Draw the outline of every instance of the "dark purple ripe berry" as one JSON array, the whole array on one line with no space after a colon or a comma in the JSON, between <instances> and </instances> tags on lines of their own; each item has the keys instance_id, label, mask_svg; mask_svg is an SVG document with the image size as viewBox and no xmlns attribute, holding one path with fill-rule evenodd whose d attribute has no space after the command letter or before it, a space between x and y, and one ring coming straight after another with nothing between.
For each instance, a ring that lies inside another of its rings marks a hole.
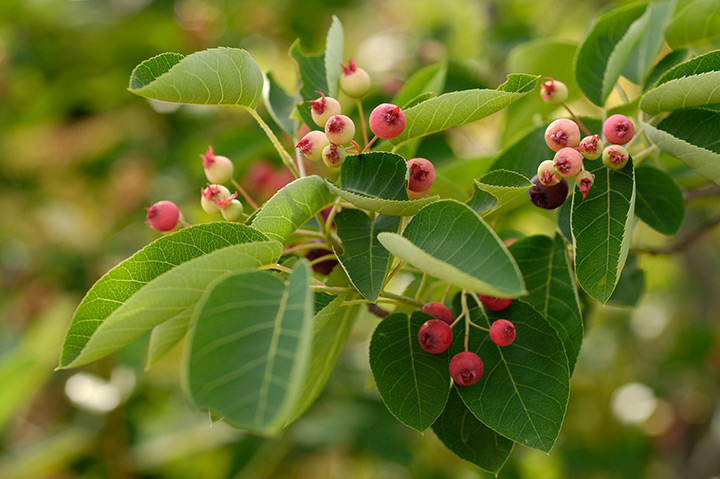
<instances>
[{"instance_id":1,"label":"dark purple ripe berry","mask_svg":"<svg viewBox=\"0 0 720 479\"><path fill-rule=\"evenodd\" d=\"M528 192L531 202L537 206L546 209L555 209L562 205L567 197L568 193L568 184L565 178L561 178L561 181L557 184L550 186L546 186L540 183L537 176L534 176L531 181L535 185L527 191Z\"/></svg>"},{"instance_id":2,"label":"dark purple ripe berry","mask_svg":"<svg viewBox=\"0 0 720 479\"><path fill-rule=\"evenodd\" d=\"M449 372L455 383L461 386L468 386L474 384L480 380L484 371L484 366L482 360L474 352L460 352L451 359L449 366Z\"/></svg>"},{"instance_id":3,"label":"dark purple ripe berry","mask_svg":"<svg viewBox=\"0 0 720 479\"><path fill-rule=\"evenodd\" d=\"M453 320L452 314L448 308L443 303L437 302L430 302L422 306L421 311L427 313L444 322L448 324L452 324Z\"/></svg>"},{"instance_id":4,"label":"dark purple ripe berry","mask_svg":"<svg viewBox=\"0 0 720 479\"><path fill-rule=\"evenodd\" d=\"M335 259L328 259L315 264L312 267L314 271L321 274L326 276L330 274L334 268L339 262ZM326 249L320 248L315 248L308 251L306 258L311 261L324 256L332 254L332 252Z\"/></svg>"},{"instance_id":5,"label":"dark purple ripe berry","mask_svg":"<svg viewBox=\"0 0 720 479\"><path fill-rule=\"evenodd\" d=\"M497 346L507 346L513 342L516 337L516 330L513 323L504 319L494 321L490 328L490 338Z\"/></svg>"},{"instance_id":6,"label":"dark purple ripe berry","mask_svg":"<svg viewBox=\"0 0 720 479\"><path fill-rule=\"evenodd\" d=\"M442 353L448 349L453 339L453 334L449 324L437 319L427 321L421 326L418 335L419 342L422 348L429 353L436 354Z\"/></svg>"}]
</instances>

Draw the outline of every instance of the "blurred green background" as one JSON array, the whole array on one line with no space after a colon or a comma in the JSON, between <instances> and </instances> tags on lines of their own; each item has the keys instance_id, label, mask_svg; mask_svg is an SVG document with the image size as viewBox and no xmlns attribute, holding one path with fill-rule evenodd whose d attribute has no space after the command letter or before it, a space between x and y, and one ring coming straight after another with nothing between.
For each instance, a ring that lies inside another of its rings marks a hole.
<instances>
[{"instance_id":1,"label":"blurred green background","mask_svg":"<svg viewBox=\"0 0 720 479\"><path fill-rule=\"evenodd\" d=\"M515 65L568 72L573 56L563 54L546 65L533 66L518 46L530 41L563 40L571 52L599 11L618 4L605 1L457 0L344 1L100 0L1 0L0 5L0 459L0 478L434 478L472 478L486 475L449 453L430 432L420 435L393 419L369 384L367 348L377 317L362 316L324 393L310 411L279 438L259 438L210 421L185 403L180 377L181 347L145 372L143 340L116 355L77 370L54 372L63 337L75 307L88 289L107 270L158 236L144 225L144 207L161 199L174 200L190 223L214 220L199 209L198 192L204 181L199 155L212 143L217 153L230 157L247 186L259 199L270 194L252 181L253 164L281 165L271 146L251 117L229 110L152 103L126 92L130 72L138 62L168 50L188 54L217 45L243 47L288 90L296 84L295 66L286 52L298 36L308 51L322 50L332 14L339 16L346 30L346 58L355 57L374 79L368 107L390 98L415 69L442 60L450 61L447 90L498 86ZM714 229L674 256L640 254L636 260L645 273L645 290L636 308L587 305L587 335L574 377L566 424L550 456L517 446L500 478L720 478L720 351L717 340L720 315L720 234ZM425 141L420 150L443 168L448 181L469 176L462 160L482 171L522 127L542 121L537 115L511 117L505 112ZM554 232L553 217L530 207L520 209L494 223L500 234ZM714 189L705 194L689 194L688 215L678 238L682 239L719 214ZM635 246L662 248L677 242L637 225ZM702 187L702 180L674 160L663 161L684 188ZM579 99L578 111L594 112Z\"/></svg>"}]
</instances>

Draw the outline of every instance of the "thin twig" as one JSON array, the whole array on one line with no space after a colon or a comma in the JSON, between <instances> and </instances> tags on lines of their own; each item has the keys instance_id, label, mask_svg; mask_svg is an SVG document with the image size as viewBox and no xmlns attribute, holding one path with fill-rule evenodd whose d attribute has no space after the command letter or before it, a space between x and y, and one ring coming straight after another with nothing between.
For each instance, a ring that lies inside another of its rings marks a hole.
<instances>
[{"instance_id":1,"label":"thin twig","mask_svg":"<svg viewBox=\"0 0 720 479\"><path fill-rule=\"evenodd\" d=\"M358 110L359 118L362 127L362 131L363 135L364 145L368 146L368 139L367 126L365 120L364 112L363 108L362 103L359 98L356 101Z\"/></svg>"},{"instance_id":2,"label":"thin twig","mask_svg":"<svg viewBox=\"0 0 720 479\"><path fill-rule=\"evenodd\" d=\"M233 185L240 193L244 198L249 205L256 211L259 207L256 202L252 199L242 186L234 179L231 180L231 181Z\"/></svg>"},{"instance_id":3,"label":"thin twig","mask_svg":"<svg viewBox=\"0 0 720 479\"><path fill-rule=\"evenodd\" d=\"M586 135L593 135L590 131L569 107L566 103L562 103L563 107L568 111L575 121L580 127Z\"/></svg>"},{"instance_id":4,"label":"thin twig","mask_svg":"<svg viewBox=\"0 0 720 479\"><path fill-rule=\"evenodd\" d=\"M682 252L688 248L702 236L716 227L720 222L720 216L702 226L692 233L687 236L682 240L669 247L663 248L633 248L632 251L639 254L658 255L670 255Z\"/></svg>"}]
</instances>

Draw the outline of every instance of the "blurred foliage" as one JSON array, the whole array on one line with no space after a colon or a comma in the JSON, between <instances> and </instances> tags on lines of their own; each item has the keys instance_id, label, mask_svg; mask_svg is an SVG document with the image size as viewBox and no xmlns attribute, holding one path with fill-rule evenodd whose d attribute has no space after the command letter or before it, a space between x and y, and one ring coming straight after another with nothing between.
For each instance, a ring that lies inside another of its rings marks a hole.
<instances>
[{"instance_id":1,"label":"blurred foliage","mask_svg":"<svg viewBox=\"0 0 720 479\"><path fill-rule=\"evenodd\" d=\"M607 1L452 0L336 1L110 0L2 0L0 8L0 219L0 478L178 478L345 477L360 478L448 478L483 477L476 468L450 455L432 434L418 435L392 418L369 383L367 343L377 318L366 313L360 320L325 392L307 414L278 438L258 438L194 415L184 401L177 365L183 359L180 348L144 373L144 343L135 344L113 357L74 371L53 372L64 330L80 297L105 271L156 237L144 224L143 207L162 198L177 201L189 223L212 220L199 208L198 191L204 182L199 156L211 142L217 151L233 159L248 188L263 197L272 193L256 189L258 170L279 168L280 161L252 118L230 110L151 104L126 92L129 74L138 62L165 51L187 53L218 45L243 47L288 90L296 83L295 67L286 52L295 37L310 51L320 49L332 14L339 15L346 29L346 58L352 56L373 75L374 89L365 101L369 107L391 96L417 67L448 60L448 90L498 85L522 57L514 47L538 38L574 44ZM637 254L638 266L646 271L646 289L636 309L586 304L587 336L572 383L572 393L562 437L550 456L518 447L500 476L510 478L706 478L720 474L720 348L718 343L720 300L720 237L714 229L673 255ZM468 193L462 162L479 174L488 169L494 155L522 129L538 123L532 116L510 121L506 132L503 114L425 140L418 151L441 164L448 180L437 182L458 197ZM638 223L637 247L660 250L685 239L717 216L716 191L677 160L663 157L660 163L685 188L697 188L688 197L688 216L677 238L667 238ZM530 207L491 220L501 237L554 231L554 215ZM566 72L572 58L560 58L547 69ZM588 102L579 99L579 112L594 112Z\"/></svg>"}]
</instances>

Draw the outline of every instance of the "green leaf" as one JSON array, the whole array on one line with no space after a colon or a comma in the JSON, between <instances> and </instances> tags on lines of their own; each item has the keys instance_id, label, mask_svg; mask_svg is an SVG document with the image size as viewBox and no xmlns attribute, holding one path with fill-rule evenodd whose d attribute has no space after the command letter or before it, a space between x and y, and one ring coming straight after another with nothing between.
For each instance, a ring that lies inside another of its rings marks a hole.
<instances>
[{"instance_id":1,"label":"green leaf","mask_svg":"<svg viewBox=\"0 0 720 479\"><path fill-rule=\"evenodd\" d=\"M696 0L689 3L678 13L674 17L667 29L665 35L666 40L671 49L675 50L710 41L715 39L720 38L720 4L715 0Z\"/></svg>"},{"instance_id":2,"label":"green leaf","mask_svg":"<svg viewBox=\"0 0 720 479\"><path fill-rule=\"evenodd\" d=\"M594 183L584 201L578 190L574 190L572 201L571 223L574 242L575 269L578 282L589 295L601 303L605 303L611 295L619 279L630 246L636 193L633 162L630 158L623 170L615 171L607 168L599 161L585 161L585 169L595 175Z\"/></svg>"},{"instance_id":3,"label":"green leaf","mask_svg":"<svg viewBox=\"0 0 720 479\"><path fill-rule=\"evenodd\" d=\"M466 203L473 211L480 215L481 215L498 207L498 199L490 193L480 189L476 183L474 186L474 191L472 196Z\"/></svg>"},{"instance_id":4,"label":"green leaf","mask_svg":"<svg viewBox=\"0 0 720 479\"><path fill-rule=\"evenodd\" d=\"M421 96L430 94L434 95L438 95L442 93L444 88L447 71L447 65L444 61L436 64L430 65L423 68L414 73L407 81L396 95L392 103L399 106L404 110L410 108L415 99Z\"/></svg>"},{"instance_id":5,"label":"green leaf","mask_svg":"<svg viewBox=\"0 0 720 479\"><path fill-rule=\"evenodd\" d=\"M264 103L270 115L280 128L291 136L295 135L298 128L298 123L297 119L290 118L296 106L297 99L287 94L279 84L274 79L271 73L267 73L267 79L262 94Z\"/></svg>"},{"instance_id":6,"label":"green leaf","mask_svg":"<svg viewBox=\"0 0 720 479\"><path fill-rule=\"evenodd\" d=\"M401 135L391 141L396 147L414 139L484 118L502 109L532 91L537 84L539 76L519 74L510 74L506 82L499 86L497 90L484 89L466 90L447 93L423 102L404 111L407 125Z\"/></svg>"},{"instance_id":7,"label":"green leaf","mask_svg":"<svg viewBox=\"0 0 720 479\"><path fill-rule=\"evenodd\" d=\"M625 306L636 307L645 289L645 272L639 268L637 260L637 255L630 253L627 260L619 281L617 287L610 298L609 303Z\"/></svg>"},{"instance_id":8,"label":"green leaf","mask_svg":"<svg viewBox=\"0 0 720 479\"><path fill-rule=\"evenodd\" d=\"M194 53L185 57L178 54L166 54L147 60L136 67L131 76L129 90L133 93L147 98L176 103L212 105L231 105L242 106L254 109L260 100L264 81L262 72L249 53L242 49L222 47L210 49Z\"/></svg>"},{"instance_id":9,"label":"green leaf","mask_svg":"<svg viewBox=\"0 0 720 479\"><path fill-rule=\"evenodd\" d=\"M252 222L254 228L266 234L268 238L282 242L288 239L292 233L332 202L333 198L323 179L316 175L312 175L295 180L284 187L265 203Z\"/></svg>"},{"instance_id":10,"label":"green leaf","mask_svg":"<svg viewBox=\"0 0 720 479\"><path fill-rule=\"evenodd\" d=\"M513 171L507 170L494 170L482 176L479 180L475 180L475 185L481 190L491 194L497 199L497 204L494 210L497 210L507 204L514 199L525 194L533 186L529 179L522 175ZM483 217L488 214L493 210L489 210L483 213Z\"/></svg>"},{"instance_id":11,"label":"green leaf","mask_svg":"<svg viewBox=\"0 0 720 479\"><path fill-rule=\"evenodd\" d=\"M640 108L651 116L661 112L720 103L720 89L716 87L720 81L720 51L716 51L692 59L676 66L665 73L660 79L655 86L644 94L640 102Z\"/></svg>"},{"instance_id":12,"label":"green leaf","mask_svg":"<svg viewBox=\"0 0 720 479\"><path fill-rule=\"evenodd\" d=\"M105 356L130 343L164 321L173 320L178 316L186 316L193 309L208 285L223 274L254 268L277 261L282 253L282 244L272 241L234 245L219 249L184 263L153 280L122 304L105 319L90 336L86 337L81 350L71 362L60 364L64 368L83 365Z\"/></svg>"},{"instance_id":13,"label":"green leaf","mask_svg":"<svg viewBox=\"0 0 720 479\"><path fill-rule=\"evenodd\" d=\"M677 50L668 53L655 65L650 73L649 73L643 86L643 91L645 92L657 83L662 76L674 67L684 62L688 59L689 54L689 50Z\"/></svg>"},{"instance_id":14,"label":"green leaf","mask_svg":"<svg viewBox=\"0 0 720 479\"><path fill-rule=\"evenodd\" d=\"M468 350L477 353L484 363L484 374L480 381L472 385L458 388L459 395L470 411L483 423L500 434L523 445L548 452L556 440L562 425L569 396L569 374L567 358L562 344L551 324L533 308L522 301L514 300L510 307L500 312L483 311L473 299L467 298L471 321L488 329L496 319L510 320L516 327L517 336L513 343L505 347L499 347L492 342L487 333L472 329L469 338ZM460 324L454 328L455 336L450 351L451 356L463 351L464 325ZM455 301L456 311L460 306L459 294Z\"/></svg>"},{"instance_id":15,"label":"green leaf","mask_svg":"<svg viewBox=\"0 0 720 479\"><path fill-rule=\"evenodd\" d=\"M443 411L449 394L450 384L447 353L431 354L423 350L418 341L419 328L424 322L434 317L416 310L409 319L406 314L392 314L380 322L373 333L370 345L370 365L377 388L388 410L401 422L421 432L431 426Z\"/></svg>"},{"instance_id":16,"label":"green leaf","mask_svg":"<svg viewBox=\"0 0 720 479\"><path fill-rule=\"evenodd\" d=\"M478 420L465 405L458 394L457 388L452 388L445 408L441 415L433 425L432 429L444 445L459 457L491 473L496 474L502 469L514 447L514 442L498 434Z\"/></svg>"},{"instance_id":17,"label":"green leaf","mask_svg":"<svg viewBox=\"0 0 720 479\"><path fill-rule=\"evenodd\" d=\"M318 91L328 95L328 89L327 78L325 68L325 56L324 52L317 54L308 54L302 51L299 38L290 47L289 54L296 62L298 66L300 82L300 86L299 91L302 101L297 107L301 117L308 126L314 125L310 110L310 104L307 102L318 98Z\"/></svg>"},{"instance_id":18,"label":"green leaf","mask_svg":"<svg viewBox=\"0 0 720 479\"><path fill-rule=\"evenodd\" d=\"M193 318L189 337L190 345L187 363L187 381L189 394L196 407L207 410L239 428L262 434L274 434L284 427L299 400L308 366L312 344L313 294L310 287L311 272L308 262L302 260L297 265L286 286L281 278L271 272L255 271L241 272L221 278L210 287L199 303Z\"/></svg>"},{"instance_id":19,"label":"green leaf","mask_svg":"<svg viewBox=\"0 0 720 479\"><path fill-rule=\"evenodd\" d=\"M716 183L720 185L720 145L717 140L720 136L720 112L711 109L697 108L698 109L678 110L674 111L656 126L649 124L644 124L644 130L650 139L663 151L681 160L698 173Z\"/></svg>"},{"instance_id":20,"label":"green leaf","mask_svg":"<svg viewBox=\"0 0 720 479\"><path fill-rule=\"evenodd\" d=\"M570 375L572 375L582 342L584 330L575 279L571 271L571 265L564 240L559 234L553 239L543 235L535 235L523 238L513 243L509 248L522 272L529 295L523 299L547 319L556 331L564 346L568 359Z\"/></svg>"},{"instance_id":21,"label":"green leaf","mask_svg":"<svg viewBox=\"0 0 720 479\"><path fill-rule=\"evenodd\" d=\"M153 328L150 337L146 362L146 369L148 369L167 353L185 337L190 324L190 320L193 312L193 308L188 308Z\"/></svg>"},{"instance_id":22,"label":"green leaf","mask_svg":"<svg viewBox=\"0 0 720 479\"><path fill-rule=\"evenodd\" d=\"M339 80L342 72L342 68L344 48L344 29L339 19L333 15L331 24L326 37L326 45L324 57L324 63L326 78L326 82L328 86L328 96L336 98L338 96Z\"/></svg>"},{"instance_id":23,"label":"green leaf","mask_svg":"<svg viewBox=\"0 0 720 479\"><path fill-rule=\"evenodd\" d=\"M684 219L685 213L685 206L682 193L677 185L668 174L654 167L643 165L635 169L636 180L637 198L635 209L637 216L655 230L666 235L674 235L679 229Z\"/></svg>"},{"instance_id":24,"label":"green leaf","mask_svg":"<svg viewBox=\"0 0 720 479\"><path fill-rule=\"evenodd\" d=\"M409 201L406 188L407 163L401 156L386 152L371 152L357 155L348 155L341 168L340 177L340 187L328 181L329 188L340 197L360 208L374 211L384 215L399 216L412 216L424 206L437 200L437 196Z\"/></svg>"},{"instance_id":25,"label":"green leaf","mask_svg":"<svg viewBox=\"0 0 720 479\"><path fill-rule=\"evenodd\" d=\"M649 18L647 28L645 33L630 54L622 74L632 82L639 85L642 84L648 72L654 63L664 43L664 31L670 20L675 7L676 0L660 0L649 4L648 9Z\"/></svg>"},{"instance_id":26,"label":"green leaf","mask_svg":"<svg viewBox=\"0 0 720 479\"><path fill-rule=\"evenodd\" d=\"M335 216L338 237L342 240L343 253L338 255L338 260L354 286L366 299L372 302L376 301L381 291L390 259L390 254L380 243L377 239L377 235L382 232L397 232L400 225L400 217L379 215L373 220L360 210L346 209Z\"/></svg>"},{"instance_id":27,"label":"green leaf","mask_svg":"<svg viewBox=\"0 0 720 479\"><path fill-rule=\"evenodd\" d=\"M633 49L647 29L649 18L647 11L647 4L640 3L621 7L613 10L598 18L579 47L575 62L575 73L578 84L589 100L599 106L603 106L621 74L628 60Z\"/></svg>"},{"instance_id":28,"label":"green leaf","mask_svg":"<svg viewBox=\"0 0 720 479\"><path fill-rule=\"evenodd\" d=\"M469 206L454 200L441 200L424 208L409 222L402 236L392 233L379 233L378 238L383 246L393 254L429 274L459 287L498 297L515 297L526 293L524 283L517 265L494 231Z\"/></svg>"},{"instance_id":29,"label":"green leaf","mask_svg":"<svg viewBox=\"0 0 720 479\"><path fill-rule=\"evenodd\" d=\"M64 343L59 366L66 367L79 355L100 324L119 307L151 281L170 270L184 263L212 252L229 246L257 241L267 241L267 236L248 226L224 222L216 222L193 226L161 237L115 267L98 280L87 293L75 312Z\"/></svg>"}]
</instances>

